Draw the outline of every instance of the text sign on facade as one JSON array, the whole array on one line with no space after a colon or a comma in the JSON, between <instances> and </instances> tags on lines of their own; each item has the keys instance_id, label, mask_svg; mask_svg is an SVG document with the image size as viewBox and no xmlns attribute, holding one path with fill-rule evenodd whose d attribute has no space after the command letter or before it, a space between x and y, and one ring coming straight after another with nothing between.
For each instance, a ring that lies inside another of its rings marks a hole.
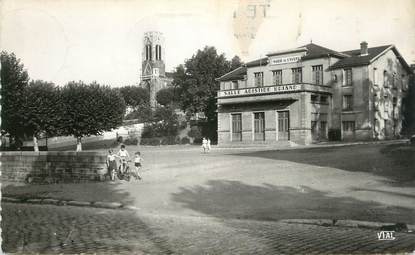
<instances>
[{"instance_id":1,"label":"text sign on facade","mask_svg":"<svg viewBox=\"0 0 415 255\"><path fill-rule=\"evenodd\" d=\"M293 63L298 62L301 58L301 56L289 56L291 57L274 58L271 59L270 64L271 65L278 65L282 64Z\"/></svg>"},{"instance_id":2,"label":"text sign on facade","mask_svg":"<svg viewBox=\"0 0 415 255\"><path fill-rule=\"evenodd\" d=\"M284 85L276 86L264 87L248 88L235 90L225 91L220 91L219 93L219 97L238 96L256 95L272 93L279 93L296 91L301 90L301 85L295 84L297 85Z\"/></svg>"}]
</instances>

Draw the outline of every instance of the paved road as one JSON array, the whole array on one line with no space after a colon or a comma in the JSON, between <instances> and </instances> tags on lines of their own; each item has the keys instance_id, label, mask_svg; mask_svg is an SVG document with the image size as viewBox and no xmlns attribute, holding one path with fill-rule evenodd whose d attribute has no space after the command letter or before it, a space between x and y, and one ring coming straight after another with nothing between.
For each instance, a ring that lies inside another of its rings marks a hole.
<instances>
[{"instance_id":1,"label":"paved road","mask_svg":"<svg viewBox=\"0 0 415 255\"><path fill-rule=\"evenodd\" d=\"M291 224L269 221L263 221L228 219L223 219L212 217L177 216L148 214L139 211L113 210L77 207L2 203L2 221L3 251L8 252L16 252L24 254L37 252L42 253L69 253L128 254L264 254L357 253L387 253L410 252L415 250L415 234L407 233L396 233L396 241L378 241L376 231L356 228L326 227L310 225Z\"/></svg>"}]
</instances>

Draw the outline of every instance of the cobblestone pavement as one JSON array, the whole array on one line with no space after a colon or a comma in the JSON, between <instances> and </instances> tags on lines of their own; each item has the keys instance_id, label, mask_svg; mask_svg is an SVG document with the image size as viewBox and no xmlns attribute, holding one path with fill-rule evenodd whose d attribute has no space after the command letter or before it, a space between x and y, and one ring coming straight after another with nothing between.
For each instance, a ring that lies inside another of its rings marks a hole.
<instances>
[{"instance_id":1,"label":"cobblestone pavement","mask_svg":"<svg viewBox=\"0 0 415 255\"><path fill-rule=\"evenodd\" d=\"M115 210L61 206L2 203L2 225L3 251L22 254L33 253L81 253L116 254L264 254L357 253L387 253L410 252L415 250L415 233L395 233L396 241L377 241L377 231L367 229L332 227L298 224L291 224L269 221L261 221L230 219L211 217L181 216L142 213L139 211Z\"/></svg>"}]
</instances>

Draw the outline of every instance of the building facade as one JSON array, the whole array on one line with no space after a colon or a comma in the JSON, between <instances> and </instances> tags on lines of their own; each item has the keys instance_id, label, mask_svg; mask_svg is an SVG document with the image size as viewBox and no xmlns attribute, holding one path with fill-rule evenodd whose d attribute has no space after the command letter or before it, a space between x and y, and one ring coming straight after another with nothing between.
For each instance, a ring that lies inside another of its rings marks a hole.
<instances>
[{"instance_id":1,"label":"building facade","mask_svg":"<svg viewBox=\"0 0 415 255\"><path fill-rule=\"evenodd\" d=\"M268 144L290 142L304 144L331 139L355 140L387 139L399 136L402 124L401 102L408 88L409 76L413 73L394 45L388 45L369 48L367 42L362 42L359 49L350 51L338 52L312 43L298 48L269 53L265 57L248 63L218 78L220 82L220 90L217 95L218 107L218 144L242 144L263 143Z\"/></svg>"},{"instance_id":2,"label":"building facade","mask_svg":"<svg viewBox=\"0 0 415 255\"><path fill-rule=\"evenodd\" d=\"M142 69L141 73L140 86L145 88L149 90L150 100L150 105L153 107L157 106L156 97L156 93L161 89L166 87L170 85L172 81L172 74L165 71L165 40L161 32L151 31L144 34L143 42L142 59Z\"/></svg>"}]
</instances>

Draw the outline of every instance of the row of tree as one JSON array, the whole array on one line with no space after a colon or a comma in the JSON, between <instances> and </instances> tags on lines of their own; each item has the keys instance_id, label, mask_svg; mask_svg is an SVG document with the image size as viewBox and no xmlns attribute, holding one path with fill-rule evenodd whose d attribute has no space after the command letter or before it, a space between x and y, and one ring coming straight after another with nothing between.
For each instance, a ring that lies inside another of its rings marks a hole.
<instances>
[{"instance_id":1,"label":"row of tree","mask_svg":"<svg viewBox=\"0 0 415 255\"><path fill-rule=\"evenodd\" d=\"M85 136L97 135L117 127L122 124L126 106L120 91L109 87L100 85L95 82L87 85L82 82L70 82L62 87L57 87L52 83L39 80L29 82L29 77L23 65L15 55L2 52L1 57L1 129L3 134L8 133L11 139L11 144L16 144L24 137L33 136L35 151L38 151L38 138L42 136L54 136L63 135L76 137L78 141L77 150L81 150L81 138Z\"/></svg>"}]
</instances>

